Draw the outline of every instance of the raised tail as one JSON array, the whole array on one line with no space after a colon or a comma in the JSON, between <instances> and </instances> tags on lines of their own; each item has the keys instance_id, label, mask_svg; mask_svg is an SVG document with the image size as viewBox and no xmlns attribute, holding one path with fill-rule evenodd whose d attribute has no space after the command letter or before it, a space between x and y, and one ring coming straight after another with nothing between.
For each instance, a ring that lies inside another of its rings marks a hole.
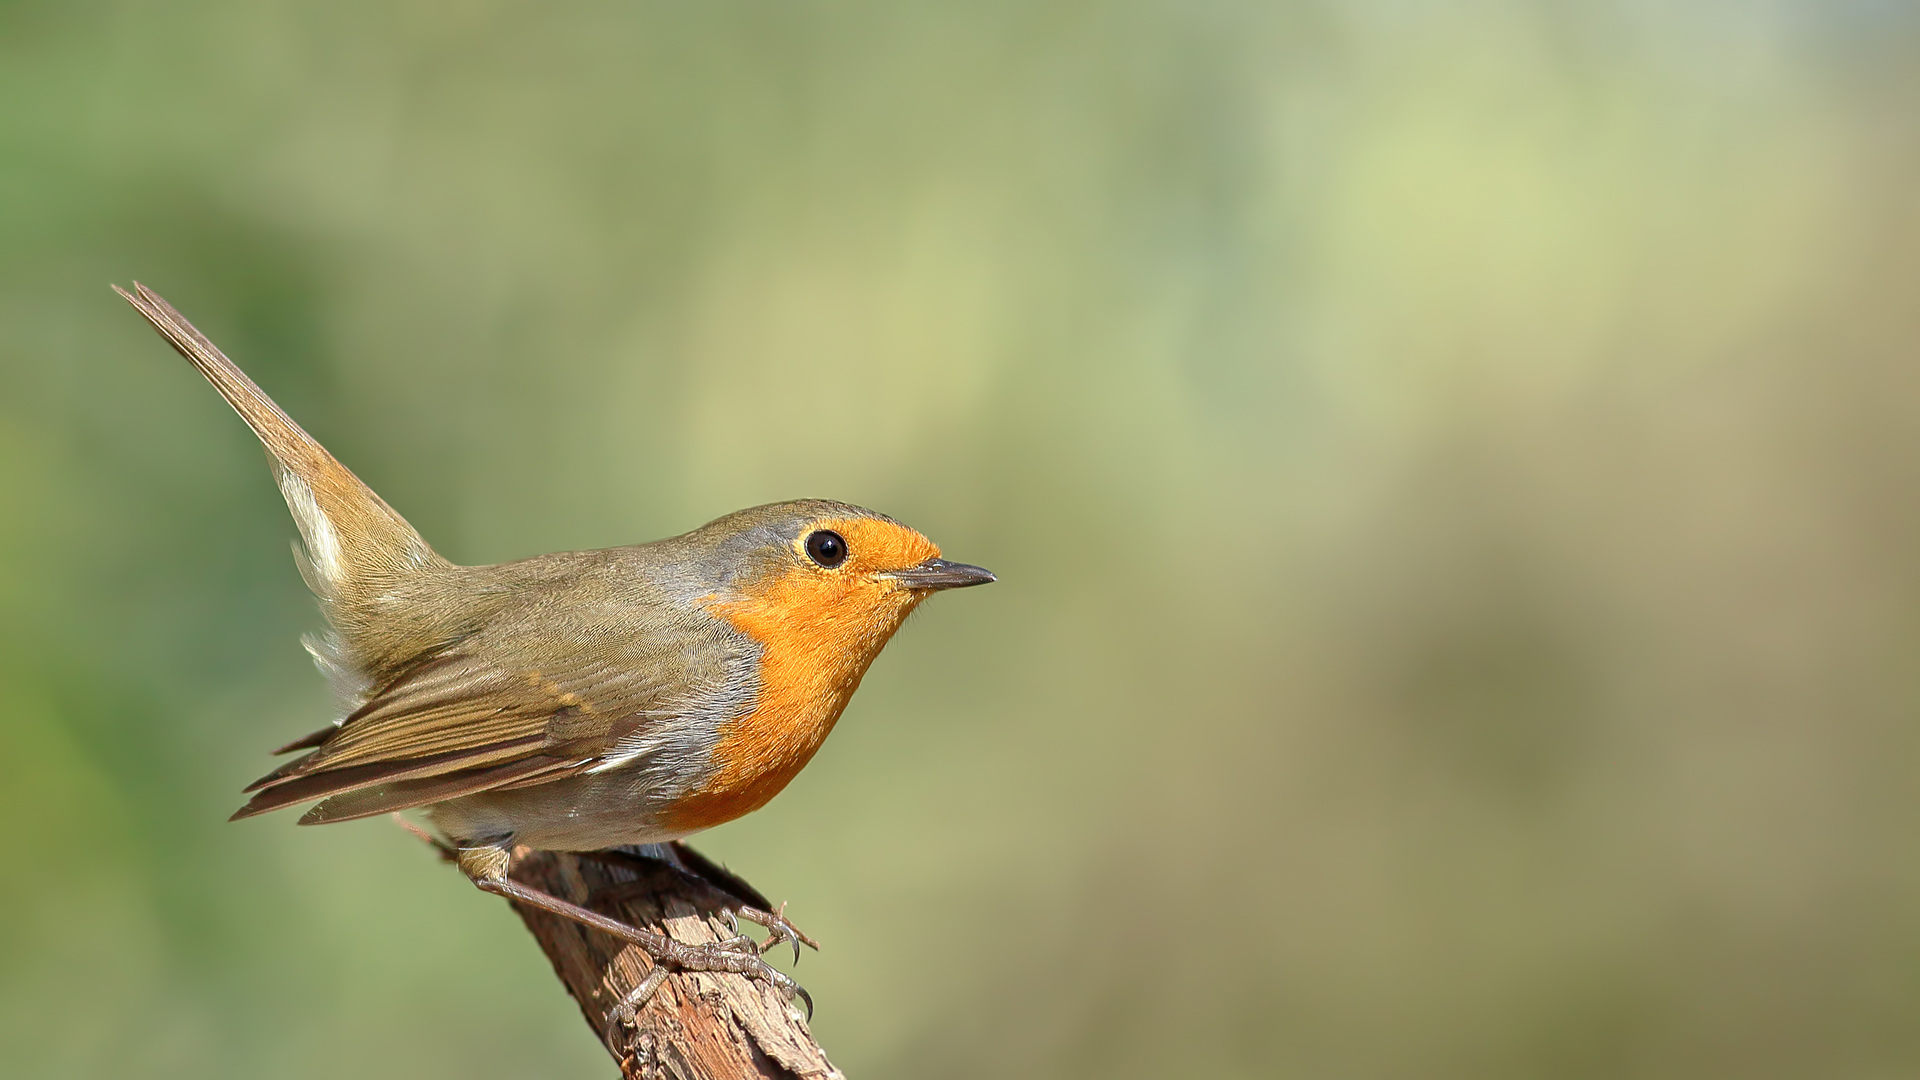
<instances>
[{"instance_id":1,"label":"raised tail","mask_svg":"<svg viewBox=\"0 0 1920 1080\"><path fill-rule=\"evenodd\" d=\"M222 395L258 436L269 456L274 474L306 546L301 570L336 627L351 640L362 606L397 580L427 568L447 565L405 520L283 412L249 377L159 295L136 282L132 293L114 286Z\"/></svg>"}]
</instances>

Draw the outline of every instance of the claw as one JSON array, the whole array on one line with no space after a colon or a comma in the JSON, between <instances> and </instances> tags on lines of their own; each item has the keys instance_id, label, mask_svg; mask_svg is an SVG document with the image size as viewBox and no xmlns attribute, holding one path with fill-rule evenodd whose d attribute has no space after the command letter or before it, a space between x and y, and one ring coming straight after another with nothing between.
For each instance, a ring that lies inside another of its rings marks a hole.
<instances>
[{"instance_id":1,"label":"claw","mask_svg":"<svg viewBox=\"0 0 1920 1080\"><path fill-rule=\"evenodd\" d=\"M763 960L757 943L750 938L741 936L733 939L686 947L686 951L663 961L686 971L729 972L771 984L790 1000L796 996L805 1002L808 1020L813 1016L813 1002L809 993L792 977L772 967Z\"/></svg>"},{"instance_id":2,"label":"claw","mask_svg":"<svg viewBox=\"0 0 1920 1080\"><path fill-rule=\"evenodd\" d=\"M793 964L797 967L800 957L800 943L797 936L798 932L784 917L785 900L771 914L768 927L769 935L766 944L762 949L763 953L775 947L783 939L791 946L793 955Z\"/></svg>"},{"instance_id":3,"label":"claw","mask_svg":"<svg viewBox=\"0 0 1920 1080\"><path fill-rule=\"evenodd\" d=\"M795 964L799 961L801 943L818 951L819 945L784 917L784 902L771 912L743 905L735 909L730 909L730 913L737 912L738 916L763 927L768 930L769 936L760 948L763 954L785 941L792 947Z\"/></svg>"},{"instance_id":4,"label":"claw","mask_svg":"<svg viewBox=\"0 0 1920 1080\"><path fill-rule=\"evenodd\" d=\"M808 1021L812 1018L814 1007L810 994L794 978L769 967L763 967L769 976L769 982L781 991L790 1000L797 997L805 1003Z\"/></svg>"}]
</instances>

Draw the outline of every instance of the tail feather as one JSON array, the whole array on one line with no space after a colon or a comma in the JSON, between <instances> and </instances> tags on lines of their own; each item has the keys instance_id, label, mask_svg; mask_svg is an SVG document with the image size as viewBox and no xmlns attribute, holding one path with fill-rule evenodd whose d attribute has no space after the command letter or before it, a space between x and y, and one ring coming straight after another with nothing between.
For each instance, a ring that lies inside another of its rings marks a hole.
<instances>
[{"instance_id":1,"label":"tail feather","mask_svg":"<svg viewBox=\"0 0 1920 1080\"><path fill-rule=\"evenodd\" d=\"M132 293L114 286L220 393L256 434L268 453L274 475L304 541L294 546L301 572L336 632L309 643L309 648L346 700L355 701L368 684L445 636L446 630L429 620L417 625L397 618L381 600L423 572L450 568L405 520L298 425L212 343L160 296L136 281Z\"/></svg>"},{"instance_id":2,"label":"tail feather","mask_svg":"<svg viewBox=\"0 0 1920 1080\"><path fill-rule=\"evenodd\" d=\"M114 286L222 395L260 439L274 465L275 476L305 542L306 574L310 585L323 600L332 600L365 578L435 563L439 558L408 523L298 425L212 343L158 294L136 282L132 293Z\"/></svg>"}]
</instances>

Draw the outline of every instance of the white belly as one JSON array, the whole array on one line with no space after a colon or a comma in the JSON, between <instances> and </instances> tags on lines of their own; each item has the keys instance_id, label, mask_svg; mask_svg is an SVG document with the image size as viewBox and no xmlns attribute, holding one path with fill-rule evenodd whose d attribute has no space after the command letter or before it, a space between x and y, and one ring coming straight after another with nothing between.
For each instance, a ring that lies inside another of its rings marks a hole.
<instances>
[{"instance_id":1,"label":"white belly","mask_svg":"<svg viewBox=\"0 0 1920 1080\"><path fill-rule=\"evenodd\" d=\"M432 822L450 841L462 846L509 837L516 843L542 850L591 851L632 844L665 843L691 834L694 830L667 828L662 818L672 798L642 775L623 770L577 776L505 792L485 792L433 805L425 811Z\"/></svg>"}]
</instances>

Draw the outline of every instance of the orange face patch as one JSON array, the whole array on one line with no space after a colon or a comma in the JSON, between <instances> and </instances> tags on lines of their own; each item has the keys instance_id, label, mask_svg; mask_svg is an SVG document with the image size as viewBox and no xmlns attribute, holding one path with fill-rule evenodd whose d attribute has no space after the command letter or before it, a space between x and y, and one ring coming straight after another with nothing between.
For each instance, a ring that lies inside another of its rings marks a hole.
<instances>
[{"instance_id":1,"label":"orange face patch","mask_svg":"<svg viewBox=\"0 0 1920 1080\"><path fill-rule=\"evenodd\" d=\"M827 736L874 658L922 596L876 574L911 567L940 554L937 546L910 528L878 519L856 518L817 521L795 541L795 565L756 584L745 598L710 604L710 610L762 645L758 696L754 710L725 728L713 753L714 772L703 790L681 801L671 815L671 827L693 831L731 820L759 808L776 795L809 760ZM816 565L805 553L806 537L821 528L838 533L846 541L846 561L831 569Z\"/></svg>"},{"instance_id":2,"label":"orange face patch","mask_svg":"<svg viewBox=\"0 0 1920 1080\"><path fill-rule=\"evenodd\" d=\"M915 530L892 522L869 518L820 520L798 538L795 549L804 558L804 543L811 532L823 529L838 533L847 542L847 561L833 570L821 572L850 576L905 569L940 555L939 547Z\"/></svg>"}]
</instances>

